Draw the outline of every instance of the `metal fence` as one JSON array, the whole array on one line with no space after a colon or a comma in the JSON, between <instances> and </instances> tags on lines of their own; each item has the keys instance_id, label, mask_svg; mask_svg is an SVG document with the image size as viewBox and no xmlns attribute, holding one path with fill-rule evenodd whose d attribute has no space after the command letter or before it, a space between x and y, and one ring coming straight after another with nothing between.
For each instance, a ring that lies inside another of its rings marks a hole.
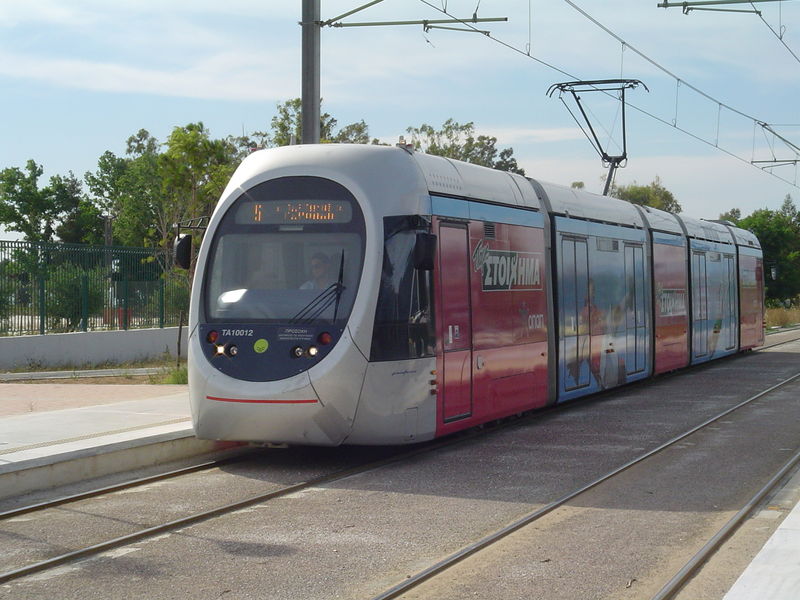
<instances>
[{"instance_id":1,"label":"metal fence","mask_svg":"<svg viewBox=\"0 0 800 600\"><path fill-rule=\"evenodd\" d=\"M0 241L0 335L15 335L112 329L147 328L179 325L180 314L188 312L190 285L188 272L171 268L171 252L162 249L9 241Z\"/></svg>"}]
</instances>

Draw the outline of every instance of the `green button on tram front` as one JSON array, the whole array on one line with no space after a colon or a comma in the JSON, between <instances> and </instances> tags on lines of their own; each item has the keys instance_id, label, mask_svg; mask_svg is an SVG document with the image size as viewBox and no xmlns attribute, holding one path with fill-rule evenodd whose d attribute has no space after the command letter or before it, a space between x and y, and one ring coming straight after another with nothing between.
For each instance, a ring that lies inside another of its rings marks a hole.
<instances>
[{"instance_id":1,"label":"green button on tram front","mask_svg":"<svg viewBox=\"0 0 800 600\"><path fill-rule=\"evenodd\" d=\"M253 348L255 352L260 354L265 352L269 346L269 342L265 339L262 338L255 341L253 345Z\"/></svg>"}]
</instances>

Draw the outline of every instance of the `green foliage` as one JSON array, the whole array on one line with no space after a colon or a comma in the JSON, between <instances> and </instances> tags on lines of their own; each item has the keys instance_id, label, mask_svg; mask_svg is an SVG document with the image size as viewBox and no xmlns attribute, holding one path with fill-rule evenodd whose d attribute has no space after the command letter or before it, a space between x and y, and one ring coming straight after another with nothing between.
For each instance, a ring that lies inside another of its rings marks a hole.
<instances>
[{"instance_id":1,"label":"green foliage","mask_svg":"<svg viewBox=\"0 0 800 600\"><path fill-rule=\"evenodd\" d=\"M127 246L155 246L158 241L156 225L158 218L158 208L162 200L162 178L159 165L159 143L146 130L140 130L136 135L129 138L127 144L129 158L125 159L125 168L120 175L119 186L119 194L114 198L113 218L114 241Z\"/></svg>"},{"instance_id":2,"label":"green foliage","mask_svg":"<svg viewBox=\"0 0 800 600\"><path fill-rule=\"evenodd\" d=\"M626 186L619 186L613 185L609 193L611 196L625 200L632 203L644 206L648 206L673 213L680 213L683 209L672 193L663 186L659 177L657 175L653 182L645 186L634 183Z\"/></svg>"},{"instance_id":3,"label":"green foliage","mask_svg":"<svg viewBox=\"0 0 800 600\"><path fill-rule=\"evenodd\" d=\"M741 219L741 210L737 208L733 208L728 211L719 215L719 220L727 221L736 225Z\"/></svg>"},{"instance_id":4,"label":"green foliage","mask_svg":"<svg viewBox=\"0 0 800 600\"><path fill-rule=\"evenodd\" d=\"M419 127L410 127L406 130L412 137L412 142L415 148L429 154L441 156L501 170L508 171L524 175L524 170L519 167L516 160L513 156L513 148L508 148L501 150L496 149L497 137L481 135L476 138L475 133L474 122L461 124L449 118L438 131L428 124L423 124Z\"/></svg>"},{"instance_id":5,"label":"green foliage","mask_svg":"<svg viewBox=\"0 0 800 600\"><path fill-rule=\"evenodd\" d=\"M302 136L302 102L300 98L295 98L277 105L277 114L271 119L271 133L257 132L253 134L254 138L236 138L260 147L283 146L291 144L293 135L296 143L300 143ZM337 131L338 121L328 113L320 113L320 143L336 143L375 144L379 143L377 139L370 140L368 126L364 120L346 125Z\"/></svg>"},{"instance_id":6,"label":"green foliage","mask_svg":"<svg viewBox=\"0 0 800 600\"><path fill-rule=\"evenodd\" d=\"M175 320L165 323L165 326L177 326L179 314L183 311L185 320L188 319L188 315L191 287L190 273L182 269L175 268L164 272L162 275L164 282L164 307L165 315ZM154 296L150 301L154 304L148 309L155 315L158 308L154 303L158 300Z\"/></svg>"},{"instance_id":7,"label":"green foliage","mask_svg":"<svg viewBox=\"0 0 800 600\"><path fill-rule=\"evenodd\" d=\"M124 178L128 165L128 161L107 150L98 160L98 167L95 173L87 172L84 177L88 187L93 196L95 206L101 214L110 215L115 213L119 208L119 200L124 190ZM129 148L131 143L132 136L129 140ZM141 135L145 130L140 130Z\"/></svg>"},{"instance_id":8,"label":"green foliage","mask_svg":"<svg viewBox=\"0 0 800 600\"><path fill-rule=\"evenodd\" d=\"M61 265L54 271L53 275L45 280L46 300L46 313L51 331L74 331L79 328L83 314L83 303L84 299L88 300L87 309L88 315L98 315L102 310L106 285L105 270L101 267L93 269L84 269L77 265L66 263Z\"/></svg>"},{"instance_id":9,"label":"green foliage","mask_svg":"<svg viewBox=\"0 0 800 600\"><path fill-rule=\"evenodd\" d=\"M766 297L771 300L784 301L796 297L800 292L800 218L791 197L787 195L780 210L760 209L739 221L738 226L754 233L759 239L764 254ZM775 281L771 277L771 271L774 266L777 274Z\"/></svg>"},{"instance_id":10,"label":"green foliage","mask_svg":"<svg viewBox=\"0 0 800 600\"><path fill-rule=\"evenodd\" d=\"M152 384L161 384L184 385L188 383L188 368L184 365L173 367L165 370L162 374L153 378Z\"/></svg>"},{"instance_id":11,"label":"green foliage","mask_svg":"<svg viewBox=\"0 0 800 600\"><path fill-rule=\"evenodd\" d=\"M161 245L166 246L173 231L172 224L188 218L211 214L218 199L238 164L238 149L228 141L212 139L202 122L174 128L166 143L166 151L159 156L159 168L162 184L162 195L156 206L156 225Z\"/></svg>"},{"instance_id":12,"label":"green foliage","mask_svg":"<svg viewBox=\"0 0 800 600\"><path fill-rule=\"evenodd\" d=\"M24 172L16 167L3 169L0 173L0 221L8 230L22 233L27 241L42 242L53 241L56 226L67 214L76 209L82 197L81 184L72 173L65 177L57 175L50 178L49 186L39 188L38 181L44 169L33 160L28 160Z\"/></svg>"},{"instance_id":13,"label":"green foliage","mask_svg":"<svg viewBox=\"0 0 800 600\"><path fill-rule=\"evenodd\" d=\"M104 241L104 221L97 206L87 198L81 198L77 206L66 215L63 222L56 229L56 234L61 241L67 243L77 243L93 245L101 245Z\"/></svg>"}]
</instances>

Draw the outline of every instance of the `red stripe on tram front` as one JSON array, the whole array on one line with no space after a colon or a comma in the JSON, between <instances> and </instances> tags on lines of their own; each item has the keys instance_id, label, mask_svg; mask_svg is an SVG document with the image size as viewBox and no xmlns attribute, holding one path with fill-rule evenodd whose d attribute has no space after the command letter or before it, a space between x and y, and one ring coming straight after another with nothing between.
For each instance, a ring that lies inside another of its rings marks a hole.
<instances>
[{"instance_id":1,"label":"red stripe on tram front","mask_svg":"<svg viewBox=\"0 0 800 600\"><path fill-rule=\"evenodd\" d=\"M269 399L265 400L257 399L241 399L206 396L206 398L210 400L223 402L242 403L271 404L305 404L316 403L319 401L315 399L291 400L283 400Z\"/></svg>"}]
</instances>

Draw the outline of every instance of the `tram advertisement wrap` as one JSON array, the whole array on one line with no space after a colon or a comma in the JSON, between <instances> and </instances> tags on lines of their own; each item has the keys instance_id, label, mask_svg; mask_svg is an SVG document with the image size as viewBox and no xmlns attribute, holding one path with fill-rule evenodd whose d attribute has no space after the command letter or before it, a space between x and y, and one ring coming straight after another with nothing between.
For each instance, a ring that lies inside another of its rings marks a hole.
<instances>
[{"instance_id":1,"label":"tram advertisement wrap","mask_svg":"<svg viewBox=\"0 0 800 600\"><path fill-rule=\"evenodd\" d=\"M473 269L481 273L481 287L483 292L515 290L513 291L542 290L541 270L542 254L537 253L490 249L486 240L482 240L476 245L472 255Z\"/></svg>"}]
</instances>

